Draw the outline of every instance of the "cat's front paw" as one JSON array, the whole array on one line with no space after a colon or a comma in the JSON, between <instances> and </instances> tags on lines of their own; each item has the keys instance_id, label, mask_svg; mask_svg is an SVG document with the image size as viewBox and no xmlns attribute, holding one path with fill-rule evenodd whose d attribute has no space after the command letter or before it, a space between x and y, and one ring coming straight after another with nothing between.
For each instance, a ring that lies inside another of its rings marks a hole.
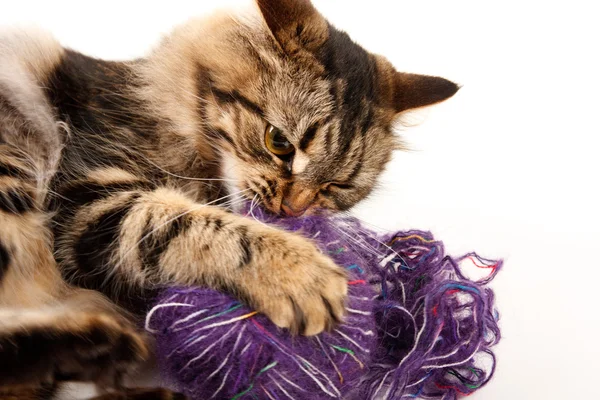
<instances>
[{"instance_id":1,"label":"cat's front paw","mask_svg":"<svg viewBox=\"0 0 600 400\"><path fill-rule=\"evenodd\" d=\"M344 270L338 266L328 257L321 253L313 243L296 234L280 231L274 231L260 239L259 253L245 275L247 280L244 289L249 296L250 303L259 311L267 315L277 326L289 329L293 334L315 335L325 330L329 330L343 319L347 294L347 276Z\"/></svg>"}]
</instances>

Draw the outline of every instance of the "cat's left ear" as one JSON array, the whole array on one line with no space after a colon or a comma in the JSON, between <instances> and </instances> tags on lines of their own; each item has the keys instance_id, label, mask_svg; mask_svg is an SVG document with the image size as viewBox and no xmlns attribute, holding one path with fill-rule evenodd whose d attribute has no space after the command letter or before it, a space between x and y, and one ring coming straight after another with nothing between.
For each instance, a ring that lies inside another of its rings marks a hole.
<instances>
[{"instance_id":1,"label":"cat's left ear","mask_svg":"<svg viewBox=\"0 0 600 400\"><path fill-rule=\"evenodd\" d=\"M301 49L311 52L315 52L324 44L328 37L328 25L326 20L316 9L312 4L310 0L255 0L268 27L282 49L291 55Z\"/></svg>"},{"instance_id":2,"label":"cat's left ear","mask_svg":"<svg viewBox=\"0 0 600 400\"><path fill-rule=\"evenodd\" d=\"M395 114L401 113L404 111L431 105L437 103L441 102L453 96L460 88L456 83L441 77L408 73L398 72L388 60L380 56L376 56L379 86L382 95L382 99Z\"/></svg>"},{"instance_id":3,"label":"cat's left ear","mask_svg":"<svg viewBox=\"0 0 600 400\"><path fill-rule=\"evenodd\" d=\"M453 96L460 88L457 84L444 78L433 76L395 72L392 84L392 92L391 101L396 113L399 113L408 110L426 106L441 102Z\"/></svg>"}]
</instances>

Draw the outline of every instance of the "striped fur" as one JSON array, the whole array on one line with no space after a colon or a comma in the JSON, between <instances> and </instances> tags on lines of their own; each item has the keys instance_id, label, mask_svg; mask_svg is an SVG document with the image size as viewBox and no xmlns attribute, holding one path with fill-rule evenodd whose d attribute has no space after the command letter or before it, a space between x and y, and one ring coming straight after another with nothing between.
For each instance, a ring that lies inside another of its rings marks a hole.
<instances>
[{"instance_id":1,"label":"striped fur","mask_svg":"<svg viewBox=\"0 0 600 400\"><path fill-rule=\"evenodd\" d=\"M61 47L42 33L5 33L0 36L0 357L17 366L9 370L0 366L0 386L25 387L28 393L46 393L61 380L90 380L109 387L148 356L148 345L132 324L132 313L142 315L148 297L164 284L205 285L230 292L269 317L278 325L306 335L317 334L342 319L347 286L345 273L306 239L229 212L244 199L258 201L276 214L287 208L300 213L346 210L368 195L399 141L391 132L397 115L405 110L432 104L454 95L458 86L442 78L399 73L382 57L368 53L327 22L307 0L258 0L256 8L245 14L217 14L179 26L146 58L128 62L100 61ZM270 124L278 128L295 149L285 159L272 154L265 145L265 131ZM121 360L113 365L101 364L102 357ZM50 349L35 355L31 349Z\"/></svg>"}]
</instances>

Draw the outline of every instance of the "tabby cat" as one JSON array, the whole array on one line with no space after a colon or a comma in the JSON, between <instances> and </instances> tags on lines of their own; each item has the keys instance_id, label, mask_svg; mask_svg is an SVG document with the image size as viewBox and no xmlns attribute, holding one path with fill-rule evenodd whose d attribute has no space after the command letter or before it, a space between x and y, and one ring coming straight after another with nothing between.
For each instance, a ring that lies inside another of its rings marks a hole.
<instances>
[{"instance_id":1,"label":"tabby cat","mask_svg":"<svg viewBox=\"0 0 600 400\"><path fill-rule=\"evenodd\" d=\"M135 316L143 315L145 301L162 285L205 285L228 292L269 317L277 325L298 334L314 335L343 320L347 275L308 240L232 213L244 200L258 202L271 211L292 216L349 209L368 195L394 150L401 147L391 128L402 111L437 103L452 96L459 87L443 78L397 72L385 58L369 53L327 22L308 0L257 0L254 10L242 15L221 13L177 27L147 58L126 62L103 61L63 48L49 36L38 32L7 32L0 36L0 394L17 398L50 398L62 381L89 381L105 388L119 387L122 378L150 356L148 340L139 332ZM172 396L165 391L156 391L153 398ZM150 398L148 392L138 392L138 398Z\"/></svg>"}]
</instances>

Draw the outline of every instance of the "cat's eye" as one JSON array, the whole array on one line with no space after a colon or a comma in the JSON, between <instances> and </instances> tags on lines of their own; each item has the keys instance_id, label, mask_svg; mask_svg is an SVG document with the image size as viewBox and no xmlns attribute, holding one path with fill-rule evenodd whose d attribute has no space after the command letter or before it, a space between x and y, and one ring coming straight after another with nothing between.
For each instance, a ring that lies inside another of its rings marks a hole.
<instances>
[{"instance_id":1,"label":"cat's eye","mask_svg":"<svg viewBox=\"0 0 600 400\"><path fill-rule=\"evenodd\" d=\"M278 157L285 157L291 155L295 150L294 146L290 143L281 130L269 124L267 127L265 134L265 144L268 150Z\"/></svg>"}]
</instances>

